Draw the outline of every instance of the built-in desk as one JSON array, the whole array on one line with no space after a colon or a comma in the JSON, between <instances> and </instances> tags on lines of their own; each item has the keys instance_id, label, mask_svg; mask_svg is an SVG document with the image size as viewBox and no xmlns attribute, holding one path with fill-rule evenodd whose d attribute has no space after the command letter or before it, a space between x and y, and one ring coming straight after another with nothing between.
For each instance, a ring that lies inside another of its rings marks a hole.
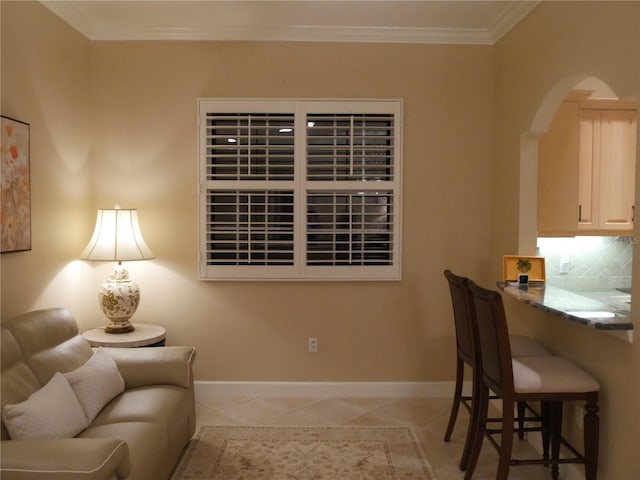
<instances>
[{"instance_id":1,"label":"built-in desk","mask_svg":"<svg viewBox=\"0 0 640 480\"><path fill-rule=\"evenodd\" d=\"M527 287L522 287L503 282L498 282L498 289L532 306L593 328L609 331L633 331L633 325L630 316L630 295L620 291L614 290L589 292L585 291L576 292L548 285L531 285Z\"/></svg>"}]
</instances>

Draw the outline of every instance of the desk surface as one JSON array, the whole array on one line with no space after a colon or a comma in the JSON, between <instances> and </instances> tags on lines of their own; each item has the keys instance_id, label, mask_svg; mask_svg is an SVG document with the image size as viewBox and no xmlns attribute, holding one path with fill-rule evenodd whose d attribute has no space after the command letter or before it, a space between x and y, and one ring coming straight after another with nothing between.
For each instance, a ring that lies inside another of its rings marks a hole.
<instances>
[{"instance_id":1,"label":"desk surface","mask_svg":"<svg viewBox=\"0 0 640 480\"><path fill-rule=\"evenodd\" d=\"M142 347L152 345L166 340L166 331L164 327L148 324L139 324L134 324L135 330L131 332L123 333L106 333L102 327L90 329L82 333L84 338L88 340L91 346L96 347L100 346L107 347Z\"/></svg>"}]
</instances>

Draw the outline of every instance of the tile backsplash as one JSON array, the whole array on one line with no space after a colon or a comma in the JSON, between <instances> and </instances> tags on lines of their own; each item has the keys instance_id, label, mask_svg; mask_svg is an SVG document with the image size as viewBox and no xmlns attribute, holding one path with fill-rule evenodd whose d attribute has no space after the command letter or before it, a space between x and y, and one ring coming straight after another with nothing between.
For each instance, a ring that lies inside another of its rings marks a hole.
<instances>
[{"instance_id":1,"label":"tile backsplash","mask_svg":"<svg viewBox=\"0 0 640 480\"><path fill-rule=\"evenodd\" d=\"M634 237L575 237L571 238L538 238L538 255L545 257L546 278L549 285L580 290L590 290L624 288L631 288L633 241Z\"/></svg>"}]
</instances>

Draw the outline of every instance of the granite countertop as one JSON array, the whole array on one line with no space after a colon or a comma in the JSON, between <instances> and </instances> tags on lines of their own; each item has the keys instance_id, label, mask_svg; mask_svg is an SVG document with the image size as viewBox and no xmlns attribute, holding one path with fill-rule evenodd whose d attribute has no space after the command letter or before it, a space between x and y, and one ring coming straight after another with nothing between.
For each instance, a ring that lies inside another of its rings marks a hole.
<instances>
[{"instance_id":1,"label":"granite countertop","mask_svg":"<svg viewBox=\"0 0 640 480\"><path fill-rule=\"evenodd\" d=\"M502 291L537 308L545 310L551 313L594 328L604 330L633 330L633 324L630 317L630 308L631 296L627 293L617 290L583 291L574 291L548 285L530 285L522 289L516 284L498 282L498 288Z\"/></svg>"}]
</instances>

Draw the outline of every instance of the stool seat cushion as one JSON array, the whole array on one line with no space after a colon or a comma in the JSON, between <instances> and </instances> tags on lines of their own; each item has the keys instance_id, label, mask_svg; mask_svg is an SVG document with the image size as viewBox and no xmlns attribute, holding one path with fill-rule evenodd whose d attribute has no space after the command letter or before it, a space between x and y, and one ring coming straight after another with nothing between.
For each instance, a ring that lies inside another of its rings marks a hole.
<instances>
[{"instance_id":1,"label":"stool seat cushion","mask_svg":"<svg viewBox=\"0 0 640 480\"><path fill-rule=\"evenodd\" d=\"M542 345L536 341L524 335L509 335L510 346L512 357L544 356L552 355L543 345Z\"/></svg>"},{"instance_id":2,"label":"stool seat cushion","mask_svg":"<svg viewBox=\"0 0 640 480\"><path fill-rule=\"evenodd\" d=\"M596 380L577 366L562 357L554 356L521 357L512 359L514 387L516 393L582 393L599 391L600 387Z\"/></svg>"}]
</instances>

